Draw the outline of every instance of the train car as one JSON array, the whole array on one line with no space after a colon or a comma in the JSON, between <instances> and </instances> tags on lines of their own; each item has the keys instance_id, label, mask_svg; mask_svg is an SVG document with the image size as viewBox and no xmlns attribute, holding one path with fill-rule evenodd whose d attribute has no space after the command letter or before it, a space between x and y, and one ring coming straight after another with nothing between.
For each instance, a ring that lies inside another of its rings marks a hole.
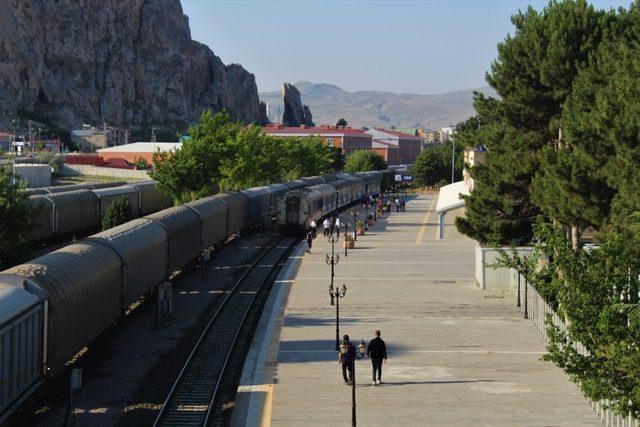
<instances>
[{"instance_id":1,"label":"train car","mask_svg":"<svg viewBox=\"0 0 640 427\"><path fill-rule=\"evenodd\" d=\"M94 183L91 183L91 188L94 189L100 189L105 188L118 187L126 185L128 185L128 183L124 181L116 181L112 182Z\"/></svg>"},{"instance_id":2,"label":"train car","mask_svg":"<svg viewBox=\"0 0 640 427\"><path fill-rule=\"evenodd\" d=\"M116 253L122 262L121 277L122 287L121 292L122 304L121 308L124 309L138 300L142 296L152 291L154 287L166 277L168 258L168 237L166 231L159 223L145 219L137 219L94 235L88 238L89 241L95 241L108 247Z\"/></svg>"},{"instance_id":3,"label":"train car","mask_svg":"<svg viewBox=\"0 0 640 427\"><path fill-rule=\"evenodd\" d=\"M103 189L90 190L98 197L98 214L101 221L108 208L117 200L121 198L128 198L130 205L130 218L134 218L138 217L139 211L139 205L140 193L138 189L132 186L124 185L125 186L102 188Z\"/></svg>"},{"instance_id":4,"label":"train car","mask_svg":"<svg viewBox=\"0 0 640 427\"><path fill-rule=\"evenodd\" d=\"M142 216L165 209L172 206L171 198L162 192L157 186L156 181L150 180L133 183L129 185L139 190L139 200L138 204L141 216Z\"/></svg>"},{"instance_id":5,"label":"train car","mask_svg":"<svg viewBox=\"0 0 640 427\"><path fill-rule=\"evenodd\" d=\"M337 209L337 200L336 195L337 193L334 187L328 184L321 184L309 187L319 192L323 195L322 200L322 217L329 215Z\"/></svg>"},{"instance_id":6,"label":"train car","mask_svg":"<svg viewBox=\"0 0 640 427\"><path fill-rule=\"evenodd\" d=\"M167 274L169 274L177 269L184 266L201 252L201 219L198 213L192 208L185 206L177 206L148 215L145 218L156 222L162 226L167 233L169 242L168 249Z\"/></svg>"},{"instance_id":7,"label":"train car","mask_svg":"<svg viewBox=\"0 0 640 427\"><path fill-rule=\"evenodd\" d=\"M92 183L81 183L79 184L73 184L58 186L54 186L46 187L47 191L51 194L83 190L90 190L94 188Z\"/></svg>"},{"instance_id":8,"label":"train car","mask_svg":"<svg viewBox=\"0 0 640 427\"><path fill-rule=\"evenodd\" d=\"M27 196L38 195L42 195L51 194L47 191L45 187L41 187L43 188L28 188L23 190L24 192Z\"/></svg>"},{"instance_id":9,"label":"train car","mask_svg":"<svg viewBox=\"0 0 640 427\"><path fill-rule=\"evenodd\" d=\"M278 200L278 224L286 229L291 231L308 229L312 220L319 221L323 215L323 198L327 194L312 187L293 190L281 196Z\"/></svg>"},{"instance_id":10,"label":"train car","mask_svg":"<svg viewBox=\"0 0 640 427\"><path fill-rule=\"evenodd\" d=\"M352 200L352 195L351 184L348 180L342 179L338 179L340 180L333 181L328 184L335 188L336 192L336 200L338 209L342 208L350 204Z\"/></svg>"},{"instance_id":11,"label":"train car","mask_svg":"<svg viewBox=\"0 0 640 427\"><path fill-rule=\"evenodd\" d=\"M52 230L54 234L60 234L80 231L81 230L90 229L97 226L99 222L98 211L98 198L91 190L82 190L51 194L47 197L52 201L54 206L53 211Z\"/></svg>"},{"instance_id":12,"label":"train car","mask_svg":"<svg viewBox=\"0 0 640 427\"><path fill-rule=\"evenodd\" d=\"M49 304L46 339L46 366L56 371L107 328L119 317L121 312L122 266L120 259L113 250L96 242L85 241L70 245L0 273L0 282L21 287Z\"/></svg>"},{"instance_id":13,"label":"train car","mask_svg":"<svg viewBox=\"0 0 640 427\"><path fill-rule=\"evenodd\" d=\"M276 216L278 199L282 194L284 194L289 191L289 187L281 183L272 184L266 187L270 190L270 210L273 220Z\"/></svg>"},{"instance_id":14,"label":"train car","mask_svg":"<svg viewBox=\"0 0 640 427\"><path fill-rule=\"evenodd\" d=\"M226 234L229 236L249 226L250 225L249 202L249 198L246 194L239 192L230 192L228 193L221 193L217 195L227 206L227 227Z\"/></svg>"},{"instance_id":15,"label":"train car","mask_svg":"<svg viewBox=\"0 0 640 427\"><path fill-rule=\"evenodd\" d=\"M33 220L33 224L28 237L29 241L34 241L46 239L52 236L53 232L53 217L54 203L47 195L33 195L28 197L28 203L35 212Z\"/></svg>"},{"instance_id":16,"label":"train car","mask_svg":"<svg viewBox=\"0 0 640 427\"><path fill-rule=\"evenodd\" d=\"M352 194L352 202L358 201L364 198L366 194L366 183L364 179L359 177L353 176L349 176L344 178L344 179L350 183L351 190Z\"/></svg>"},{"instance_id":17,"label":"train car","mask_svg":"<svg viewBox=\"0 0 640 427\"><path fill-rule=\"evenodd\" d=\"M13 408L20 404L41 383L43 376L44 337L47 312L45 302L40 300L37 296L27 291L20 286L0 282L0 425Z\"/></svg>"},{"instance_id":18,"label":"train car","mask_svg":"<svg viewBox=\"0 0 640 427\"><path fill-rule=\"evenodd\" d=\"M367 184L367 195L371 195L375 196L379 194L381 190L381 186L383 177L383 173L380 171L372 171L364 173L368 177L366 178Z\"/></svg>"},{"instance_id":19,"label":"train car","mask_svg":"<svg viewBox=\"0 0 640 427\"><path fill-rule=\"evenodd\" d=\"M185 205L198 213L201 219L201 250L203 250L225 240L227 236L227 206L218 195L214 195L188 203Z\"/></svg>"},{"instance_id":20,"label":"train car","mask_svg":"<svg viewBox=\"0 0 640 427\"><path fill-rule=\"evenodd\" d=\"M386 191L392 188L395 184L395 175L396 175L395 171L387 169L387 170L382 171L383 175L381 186L381 191Z\"/></svg>"},{"instance_id":21,"label":"train car","mask_svg":"<svg viewBox=\"0 0 640 427\"><path fill-rule=\"evenodd\" d=\"M268 187L256 187L244 190L240 192L246 194L249 199L249 220L251 225L264 224L271 213L270 204L271 194Z\"/></svg>"}]
</instances>

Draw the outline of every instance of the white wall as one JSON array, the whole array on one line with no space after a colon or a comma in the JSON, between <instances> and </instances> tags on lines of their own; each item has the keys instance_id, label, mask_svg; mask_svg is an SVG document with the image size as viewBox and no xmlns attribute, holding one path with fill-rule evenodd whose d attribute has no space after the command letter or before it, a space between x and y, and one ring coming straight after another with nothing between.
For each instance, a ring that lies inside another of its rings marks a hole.
<instances>
[{"instance_id":1,"label":"white wall","mask_svg":"<svg viewBox=\"0 0 640 427\"><path fill-rule=\"evenodd\" d=\"M498 249L490 247L482 247L476 241L475 246L475 271L476 281L478 282L480 289L510 289L515 287L517 283L517 274L513 269L501 268L497 269L489 267L486 265L496 263L499 255ZM531 254L533 251L533 247L516 247L518 254ZM511 248L505 248L508 252Z\"/></svg>"},{"instance_id":2,"label":"white wall","mask_svg":"<svg viewBox=\"0 0 640 427\"><path fill-rule=\"evenodd\" d=\"M107 176L119 178L129 178L150 179L147 171L141 170L136 170L113 168L99 167L88 165L65 164L62 171L63 175L77 176L78 175Z\"/></svg>"},{"instance_id":3,"label":"white wall","mask_svg":"<svg viewBox=\"0 0 640 427\"><path fill-rule=\"evenodd\" d=\"M19 176L20 180L26 181L30 188L51 186L51 167L46 164L24 164L16 163L14 167L15 174Z\"/></svg>"}]
</instances>

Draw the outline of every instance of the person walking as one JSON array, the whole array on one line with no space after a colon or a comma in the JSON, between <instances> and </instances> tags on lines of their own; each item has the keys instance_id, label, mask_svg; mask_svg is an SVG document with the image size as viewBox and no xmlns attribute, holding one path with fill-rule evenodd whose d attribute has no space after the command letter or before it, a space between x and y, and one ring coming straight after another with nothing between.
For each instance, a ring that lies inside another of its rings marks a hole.
<instances>
[{"instance_id":1,"label":"person walking","mask_svg":"<svg viewBox=\"0 0 640 427\"><path fill-rule=\"evenodd\" d=\"M310 254L311 252L311 250L313 239L311 231L307 233L306 237L307 247L306 252Z\"/></svg>"},{"instance_id":2,"label":"person walking","mask_svg":"<svg viewBox=\"0 0 640 427\"><path fill-rule=\"evenodd\" d=\"M395 200L395 208L396 212L399 212L400 210L400 201L397 197Z\"/></svg>"},{"instance_id":3,"label":"person walking","mask_svg":"<svg viewBox=\"0 0 640 427\"><path fill-rule=\"evenodd\" d=\"M336 217L335 222L336 235L339 235L340 233L340 227L341 225L339 217Z\"/></svg>"},{"instance_id":4,"label":"person walking","mask_svg":"<svg viewBox=\"0 0 640 427\"><path fill-rule=\"evenodd\" d=\"M391 200L390 197L387 201L387 212L391 212Z\"/></svg>"},{"instance_id":5,"label":"person walking","mask_svg":"<svg viewBox=\"0 0 640 427\"><path fill-rule=\"evenodd\" d=\"M324 222L323 220L324 236L328 236L329 235L330 225L331 224L328 218L325 218Z\"/></svg>"},{"instance_id":6,"label":"person walking","mask_svg":"<svg viewBox=\"0 0 640 427\"><path fill-rule=\"evenodd\" d=\"M382 339L380 330L376 330L375 333L376 337L371 340L368 345L366 355L370 358L372 363L373 381L372 385L374 386L382 384L381 375L383 361L386 362L387 358L387 354L385 342ZM376 380L376 372L377 374L377 383Z\"/></svg>"},{"instance_id":7,"label":"person walking","mask_svg":"<svg viewBox=\"0 0 640 427\"><path fill-rule=\"evenodd\" d=\"M311 230L312 238L316 238L317 234L317 225L315 221L316 220L312 220L310 224L311 228Z\"/></svg>"},{"instance_id":8,"label":"person walking","mask_svg":"<svg viewBox=\"0 0 640 427\"><path fill-rule=\"evenodd\" d=\"M343 337L343 341L342 345L346 347L346 351L339 353L338 363L340 364L342 369L342 373L345 384L350 385L353 381L353 370L355 358L355 346L351 343L349 339L349 335L345 334ZM347 372L348 371L349 375L347 378Z\"/></svg>"}]
</instances>

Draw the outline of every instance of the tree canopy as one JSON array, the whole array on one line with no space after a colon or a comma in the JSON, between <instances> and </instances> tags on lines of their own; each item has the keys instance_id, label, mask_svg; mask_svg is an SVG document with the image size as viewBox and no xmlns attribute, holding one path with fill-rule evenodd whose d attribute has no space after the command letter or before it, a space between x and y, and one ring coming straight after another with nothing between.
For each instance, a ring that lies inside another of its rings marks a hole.
<instances>
[{"instance_id":1,"label":"tree canopy","mask_svg":"<svg viewBox=\"0 0 640 427\"><path fill-rule=\"evenodd\" d=\"M349 155L348 154L345 164L345 172L350 173L362 172L376 170L383 170L387 168L387 164L381 155L372 151L366 150L356 150Z\"/></svg>"},{"instance_id":2,"label":"tree canopy","mask_svg":"<svg viewBox=\"0 0 640 427\"><path fill-rule=\"evenodd\" d=\"M2 225L0 228L0 269L5 269L14 262L22 258L26 249L26 244L29 232L33 226L33 216L34 212L27 200L27 196L12 181L11 173L7 171L4 167L0 167L0 218L2 218Z\"/></svg>"},{"instance_id":3,"label":"tree canopy","mask_svg":"<svg viewBox=\"0 0 640 427\"><path fill-rule=\"evenodd\" d=\"M132 207L129 198L125 197L120 197L108 206L103 217L101 227L103 231L125 223L132 219Z\"/></svg>"},{"instance_id":4,"label":"tree canopy","mask_svg":"<svg viewBox=\"0 0 640 427\"><path fill-rule=\"evenodd\" d=\"M232 120L228 113L222 112L214 115L210 112L204 112L198 122L189 129L190 138L184 141L181 149L175 152L154 152L154 167L150 175L157 180L161 189L171 196L179 204L227 190L235 190L295 179L300 177L329 173L342 167L343 161L342 151L324 145L321 139L312 137L290 138L278 137L266 134L260 126L243 124Z\"/></svg>"},{"instance_id":5,"label":"tree canopy","mask_svg":"<svg viewBox=\"0 0 640 427\"><path fill-rule=\"evenodd\" d=\"M345 118L341 118L337 121L336 125L337 127L341 127L343 128L347 126L348 124L348 123Z\"/></svg>"},{"instance_id":6,"label":"tree canopy","mask_svg":"<svg viewBox=\"0 0 640 427\"><path fill-rule=\"evenodd\" d=\"M442 144L429 144L416 158L412 170L413 179L417 185L426 186L433 186L444 182L449 183L451 178L451 166L453 146L453 142L449 140ZM455 144L455 153L454 176L456 180L460 179L462 175L463 161L463 146L459 144Z\"/></svg>"}]
</instances>

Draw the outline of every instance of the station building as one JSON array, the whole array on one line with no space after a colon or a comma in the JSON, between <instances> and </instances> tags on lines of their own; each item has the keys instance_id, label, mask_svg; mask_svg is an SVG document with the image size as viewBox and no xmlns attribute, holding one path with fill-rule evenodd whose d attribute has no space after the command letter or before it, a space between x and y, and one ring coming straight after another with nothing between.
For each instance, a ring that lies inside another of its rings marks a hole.
<instances>
[{"instance_id":1,"label":"station building","mask_svg":"<svg viewBox=\"0 0 640 427\"><path fill-rule=\"evenodd\" d=\"M358 149L371 150L373 137L367 132L349 127L339 127L331 125L324 125L313 127L308 127L303 125L299 127L288 127L278 124L269 124L264 127L265 133L280 137L317 137L323 140L325 144L331 147L342 147L343 153L348 154Z\"/></svg>"},{"instance_id":2,"label":"station building","mask_svg":"<svg viewBox=\"0 0 640 427\"><path fill-rule=\"evenodd\" d=\"M381 155L388 165L393 164L393 165L400 164L399 155L399 151L397 146L389 142L373 139L372 144L372 151L377 153Z\"/></svg>"}]
</instances>

